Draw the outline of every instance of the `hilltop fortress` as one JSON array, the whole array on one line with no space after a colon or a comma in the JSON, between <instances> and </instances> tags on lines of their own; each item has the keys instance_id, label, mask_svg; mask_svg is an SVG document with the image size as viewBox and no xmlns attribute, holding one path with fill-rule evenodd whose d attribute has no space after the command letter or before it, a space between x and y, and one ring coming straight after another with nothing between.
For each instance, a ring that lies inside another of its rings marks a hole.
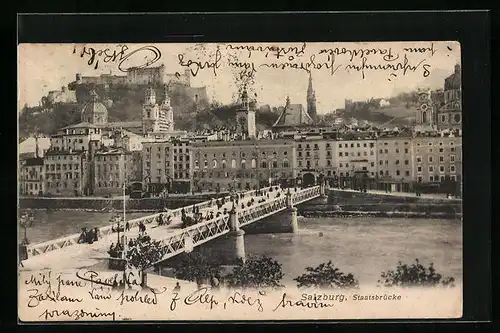
<instances>
[{"instance_id":1,"label":"hilltop fortress","mask_svg":"<svg viewBox=\"0 0 500 333\"><path fill-rule=\"evenodd\" d=\"M76 96L79 102L83 102L89 93L80 93L81 88L89 88L107 91L114 88L125 87L133 88L148 85L155 87L169 86L169 94L181 94L196 103L200 101L208 101L208 96L206 91L206 87L191 87L191 74L189 69L185 70L184 74L176 73L167 73L163 64L157 67L138 68L134 67L129 69L125 75L121 75L103 74L99 76L83 76L79 73L76 74L76 79L67 86L69 90L76 91Z\"/></svg>"}]
</instances>

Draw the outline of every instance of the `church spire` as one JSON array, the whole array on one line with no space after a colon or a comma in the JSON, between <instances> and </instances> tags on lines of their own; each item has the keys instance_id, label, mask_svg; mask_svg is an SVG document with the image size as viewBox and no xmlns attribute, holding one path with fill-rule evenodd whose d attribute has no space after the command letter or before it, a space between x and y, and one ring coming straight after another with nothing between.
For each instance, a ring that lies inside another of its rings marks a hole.
<instances>
[{"instance_id":1,"label":"church spire","mask_svg":"<svg viewBox=\"0 0 500 333\"><path fill-rule=\"evenodd\" d=\"M315 92L313 88L312 77L311 73L309 73L309 82L307 92L307 111L313 120L316 120L316 101Z\"/></svg>"}]
</instances>

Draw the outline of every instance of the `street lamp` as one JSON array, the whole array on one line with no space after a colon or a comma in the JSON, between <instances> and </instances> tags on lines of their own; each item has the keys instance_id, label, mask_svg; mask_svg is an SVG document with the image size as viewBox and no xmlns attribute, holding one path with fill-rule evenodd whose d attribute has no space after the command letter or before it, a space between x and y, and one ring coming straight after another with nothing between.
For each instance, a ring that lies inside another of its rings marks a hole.
<instances>
[{"instance_id":1,"label":"street lamp","mask_svg":"<svg viewBox=\"0 0 500 333\"><path fill-rule=\"evenodd\" d=\"M32 213L30 212L26 212L20 216L20 225L24 230L24 237L22 242L25 244L29 244L29 241L27 237L27 228L32 226L34 219L34 217Z\"/></svg>"}]
</instances>

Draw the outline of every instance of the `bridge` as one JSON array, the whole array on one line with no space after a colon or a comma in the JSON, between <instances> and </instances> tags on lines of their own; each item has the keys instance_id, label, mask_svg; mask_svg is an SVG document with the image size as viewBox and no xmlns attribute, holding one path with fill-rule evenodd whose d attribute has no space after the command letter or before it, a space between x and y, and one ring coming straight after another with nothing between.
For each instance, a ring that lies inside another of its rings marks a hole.
<instances>
[{"instance_id":1,"label":"bridge","mask_svg":"<svg viewBox=\"0 0 500 333\"><path fill-rule=\"evenodd\" d=\"M135 219L129 220L130 230L120 233L124 242L139 235L138 226L141 222L147 226L147 233L153 240L160 241L163 258L159 261L164 261L184 252L190 252L194 248L227 234L231 240L227 246L227 252L233 253L234 259L245 258L244 245L244 232L241 228L278 213L283 212L287 214L285 219L289 226L289 232L296 232L298 228L297 221L297 210L295 206L325 194L325 185L321 185L300 189L291 188L283 189L279 187L267 188L240 193L237 205L231 201L229 196L224 198L225 203L219 210L214 199L191 206L184 207ZM42 243L27 245L28 259L23 261L24 269L43 269L47 268L56 269L77 268L90 267L109 259L108 250L111 244L117 242L117 235L110 226L100 228L100 239L92 244L78 244L80 233ZM197 207L202 215L206 216L210 212L227 212L182 229L181 217L183 208L187 213L191 211L193 207ZM170 214L171 224L159 226L155 223L160 215L165 219Z\"/></svg>"}]
</instances>

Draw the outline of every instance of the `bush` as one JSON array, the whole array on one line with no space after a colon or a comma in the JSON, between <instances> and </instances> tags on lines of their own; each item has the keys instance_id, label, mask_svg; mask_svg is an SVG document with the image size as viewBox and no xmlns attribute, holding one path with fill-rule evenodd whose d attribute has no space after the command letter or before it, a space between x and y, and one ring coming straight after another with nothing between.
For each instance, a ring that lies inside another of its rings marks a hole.
<instances>
[{"instance_id":1,"label":"bush","mask_svg":"<svg viewBox=\"0 0 500 333\"><path fill-rule=\"evenodd\" d=\"M308 272L294 279L298 283L297 288L306 287L314 287L323 289L340 288L356 288L360 285L351 273L345 274L333 265L331 261L326 262L328 263L323 263L316 267L307 267L306 270Z\"/></svg>"},{"instance_id":2,"label":"bush","mask_svg":"<svg viewBox=\"0 0 500 333\"><path fill-rule=\"evenodd\" d=\"M428 287L443 286L454 287L454 283L455 279L452 277L443 278L441 274L437 273L431 262L428 268L422 266L417 258L414 263L410 265L399 262L395 270L390 270L381 273L381 279L377 281L387 287L402 287L423 286Z\"/></svg>"},{"instance_id":3,"label":"bush","mask_svg":"<svg viewBox=\"0 0 500 333\"><path fill-rule=\"evenodd\" d=\"M279 263L266 256L259 257L261 258L251 257L244 262L240 259L234 268L232 273L228 274L224 279L228 287L233 288L273 288L277 289L284 286L280 283L284 275L282 271L282 265Z\"/></svg>"},{"instance_id":4,"label":"bush","mask_svg":"<svg viewBox=\"0 0 500 333\"><path fill-rule=\"evenodd\" d=\"M220 262L212 259L208 256L195 252L182 254L180 259L174 266L174 276L178 279L196 282L200 284L205 281L209 281L213 278L219 279L222 268Z\"/></svg>"}]
</instances>

